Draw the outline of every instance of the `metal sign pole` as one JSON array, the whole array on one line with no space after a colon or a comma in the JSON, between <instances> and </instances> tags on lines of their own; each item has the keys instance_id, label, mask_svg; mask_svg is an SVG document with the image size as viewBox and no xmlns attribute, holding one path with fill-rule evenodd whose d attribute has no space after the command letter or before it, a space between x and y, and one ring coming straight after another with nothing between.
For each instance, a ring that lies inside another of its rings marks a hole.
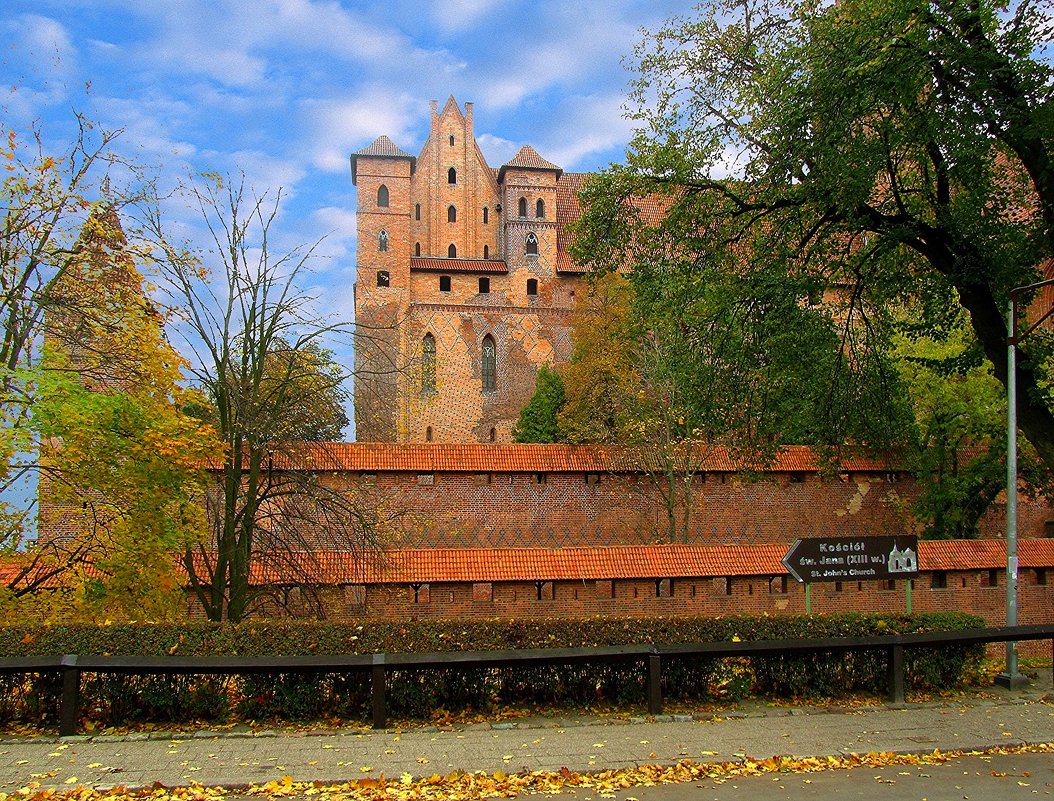
<instances>
[{"instance_id":1,"label":"metal sign pole","mask_svg":"<svg viewBox=\"0 0 1054 801\"><path fill-rule=\"evenodd\" d=\"M1006 576L1006 626L1014 626L1018 624L1017 592L1018 576L1017 531L1017 503L1016 378L1016 352L1017 336L1015 295L1012 291L1009 304L1007 361L1008 427L1007 440L1006 533L1007 553ZM998 683L1011 688L1023 685L1027 681L1018 671L1018 662L1015 642L1009 641L1006 645L1005 671L997 676Z\"/></svg>"}]
</instances>

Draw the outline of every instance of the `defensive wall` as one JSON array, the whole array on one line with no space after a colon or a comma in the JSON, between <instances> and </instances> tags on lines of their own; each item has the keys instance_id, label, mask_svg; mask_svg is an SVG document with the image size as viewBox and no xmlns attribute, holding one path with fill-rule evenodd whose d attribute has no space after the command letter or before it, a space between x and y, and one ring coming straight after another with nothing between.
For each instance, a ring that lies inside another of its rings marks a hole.
<instances>
[{"instance_id":1,"label":"defensive wall","mask_svg":"<svg viewBox=\"0 0 1054 801\"><path fill-rule=\"evenodd\" d=\"M288 577L262 568L253 580L276 591L273 613L312 614L318 609L331 619L386 619L714 615L738 613L800 614L806 611L804 589L787 574L780 560L795 538L916 533L918 525L909 512L918 489L911 475L885 459L851 455L826 465L808 448L785 448L770 463L750 468L721 448L706 453L693 482L691 522L687 538L669 536L662 496L630 451L586 446L518 445L383 445L336 443L299 449L276 462L284 469L316 469L331 483L400 515L382 550L367 557L330 550L321 531L317 549L304 560L307 586L296 586ZM911 584L910 603L914 611L956 610L977 613L992 625L1005 623L1005 507L997 502L982 521L982 539L920 542L920 576ZM1021 502L1019 603L1022 623L1048 622L1054 601L1047 577L1054 568L1054 540L1046 537L1053 516L1047 503L1024 496ZM812 612L907 611L909 596L905 580L888 582L850 581L814 585L811 592Z\"/></svg>"}]
</instances>

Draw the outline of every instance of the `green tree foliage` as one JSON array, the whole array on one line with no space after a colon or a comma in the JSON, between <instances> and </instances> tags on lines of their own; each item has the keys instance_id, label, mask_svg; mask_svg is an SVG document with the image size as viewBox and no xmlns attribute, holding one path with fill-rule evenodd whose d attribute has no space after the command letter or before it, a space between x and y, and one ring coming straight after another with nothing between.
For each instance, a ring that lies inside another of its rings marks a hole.
<instances>
[{"instance_id":1,"label":"green tree foliage","mask_svg":"<svg viewBox=\"0 0 1054 801\"><path fill-rule=\"evenodd\" d=\"M919 436L913 451L914 465L921 492L915 504L915 518L925 522L924 536L937 539L977 537L981 517L1006 485L1006 396L964 320L940 342L928 336L916 337L900 334L895 341L896 362L911 396ZM1042 490L1048 480L1034 451L1026 441L1021 449L1019 465L1031 491Z\"/></svg>"},{"instance_id":2,"label":"green tree foliage","mask_svg":"<svg viewBox=\"0 0 1054 801\"><path fill-rule=\"evenodd\" d=\"M565 392L563 380L558 372L547 365L541 365L536 380L536 390L531 399L521 412L516 428L513 433L513 441L520 443L554 443L560 441L560 434L557 423L557 415L565 401Z\"/></svg>"},{"instance_id":3,"label":"green tree foliage","mask_svg":"<svg viewBox=\"0 0 1054 801\"><path fill-rule=\"evenodd\" d=\"M726 379L716 390L734 396L708 408L729 408L741 423L752 418L762 439L882 443L910 436L912 424L901 379L890 360L890 342L899 322L894 310L910 305L919 313L918 331L943 340L959 307L999 381L1006 384L1006 325L1002 314L1011 287L1036 280L1039 261L1054 252L1053 69L1034 53L1050 32L1049 8L1022 1L1004 12L986 1L847 0L831 5L742 1L701 8L694 19L675 19L645 39L636 51L635 118L641 126L626 167L614 168L590 188L577 256L609 270L631 258L637 296L671 322L687 353ZM1039 339L1019 365L1020 425L1046 465L1054 465L1054 421L1049 406ZM667 211L661 224L649 226L639 210L646 197L660 198ZM732 350L712 356L726 335Z\"/></svg>"}]
</instances>

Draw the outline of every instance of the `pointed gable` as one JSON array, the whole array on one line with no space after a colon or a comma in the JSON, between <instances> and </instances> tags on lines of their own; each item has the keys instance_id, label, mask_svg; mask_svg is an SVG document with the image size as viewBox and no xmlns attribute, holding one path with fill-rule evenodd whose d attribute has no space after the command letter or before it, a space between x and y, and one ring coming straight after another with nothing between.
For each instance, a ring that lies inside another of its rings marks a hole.
<instances>
[{"instance_id":1,"label":"pointed gable","mask_svg":"<svg viewBox=\"0 0 1054 801\"><path fill-rule=\"evenodd\" d=\"M352 185L357 185L357 159L364 158L402 159L411 161L411 174L413 173L417 159L413 155L402 150L387 135L381 135L369 146L351 154Z\"/></svg>"},{"instance_id":2,"label":"pointed gable","mask_svg":"<svg viewBox=\"0 0 1054 801\"><path fill-rule=\"evenodd\" d=\"M502 182L505 172L509 169L519 169L555 172L558 179L564 170L541 156L529 145L524 145L515 156L501 167L498 174L498 181Z\"/></svg>"}]
</instances>

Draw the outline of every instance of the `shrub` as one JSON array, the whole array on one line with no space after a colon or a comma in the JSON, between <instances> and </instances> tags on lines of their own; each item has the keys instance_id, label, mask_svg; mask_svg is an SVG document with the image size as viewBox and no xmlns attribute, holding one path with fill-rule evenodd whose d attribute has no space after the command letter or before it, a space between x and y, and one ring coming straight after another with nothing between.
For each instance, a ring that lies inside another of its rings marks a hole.
<instances>
[{"instance_id":1,"label":"shrub","mask_svg":"<svg viewBox=\"0 0 1054 801\"><path fill-rule=\"evenodd\" d=\"M959 613L926 613L914 615L745 616L625 619L438 621L404 623L376 622L354 625L323 622L263 621L235 626L208 623L26 626L0 626L0 653L10 657L73 653L85 655L283 656L540 648L840 637L962 629L984 626L981 618ZM307 720L329 716L365 718L371 705L367 671L347 673L274 673L231 676L85 674L82 685L82 711L107 726L146 719L155 722L224 721L233 709L241 718ZM509 704L582 706L603 702L638 705L646 698L645 673L639 662L503 668L396 670L389 672L388 709L395 716L427 717L435 710L488 709ZM881 650L725 659L682 657L664 659L662 683L665 698L686 701L708 697L739 699L750 692L779 697L833 697L856 692L883 693L886 686L886 656ZM0 677L0 722L19 720L48 725L56 720L62 679L55 673ZM952 646L936 649L907 649L906 668L910 688L945 687L960 681L983 655L983 647Z\"/></svg>"}]
</instances>

